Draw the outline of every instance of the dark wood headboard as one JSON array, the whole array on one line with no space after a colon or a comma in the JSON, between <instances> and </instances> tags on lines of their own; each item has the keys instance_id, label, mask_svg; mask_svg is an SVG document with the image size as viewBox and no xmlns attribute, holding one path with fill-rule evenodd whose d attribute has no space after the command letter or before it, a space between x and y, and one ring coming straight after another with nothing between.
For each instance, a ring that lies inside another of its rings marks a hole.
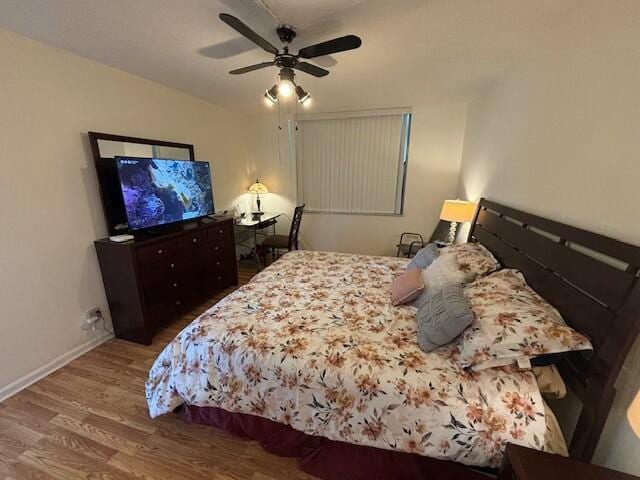
<instances>
[{"instance_id":1,"label":"dark wood headboard","mask_svg":"<svg viewBox=\"0 0 640 480\"><path fill-rule=\"evenodd\" d=\"M568 324L589 336L594 346L594 354L588 357L580 353L575 353L564 358L558 366L566 383L582 403L582 410L569 448L571 457L589 461L592 457L615 396L615 383L626 356L640 331L640 284L637 279L640 268L640 248L617 240L530 214L492 202L482 198L469 234L469 241L477 241L488 247L505 268L516 268L523 273L529 285L559 310Z\"/></svg>"}]
</instances>

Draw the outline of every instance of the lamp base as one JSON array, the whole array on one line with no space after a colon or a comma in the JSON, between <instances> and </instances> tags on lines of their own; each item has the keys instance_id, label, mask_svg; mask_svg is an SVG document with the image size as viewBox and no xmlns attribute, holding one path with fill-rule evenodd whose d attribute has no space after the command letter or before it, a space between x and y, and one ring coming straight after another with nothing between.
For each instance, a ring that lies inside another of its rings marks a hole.
<instances>
[{"instance_id":1,"label":"lamp base","mask_svg":"<svg viewBox=\"0 0 640 480\"><path fill-rule=\"evenodd\" d=\"M451 223L447 240L450 245L454 243L455 243L456 238L457 222L451 222Z\"/></svg>"}]
</instances>

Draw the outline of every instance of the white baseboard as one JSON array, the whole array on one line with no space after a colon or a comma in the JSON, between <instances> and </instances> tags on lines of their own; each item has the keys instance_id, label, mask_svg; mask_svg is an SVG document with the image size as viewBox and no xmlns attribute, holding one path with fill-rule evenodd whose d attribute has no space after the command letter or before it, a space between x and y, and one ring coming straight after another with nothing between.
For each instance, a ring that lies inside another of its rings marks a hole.
<instances>
[{"instance_id":1,"label":"white baseboard","mask_svg":"<svg viewBox=\"0 0 640 480\"><path fill-rule=\"evenodd\" d=\"M26 375L18 379L4 387L0 388L0 402L3 401L48 375L80 356L108 340L114 337L106 331L105 333L61 355L45 365Z\"/></svg>"}]
</instances>

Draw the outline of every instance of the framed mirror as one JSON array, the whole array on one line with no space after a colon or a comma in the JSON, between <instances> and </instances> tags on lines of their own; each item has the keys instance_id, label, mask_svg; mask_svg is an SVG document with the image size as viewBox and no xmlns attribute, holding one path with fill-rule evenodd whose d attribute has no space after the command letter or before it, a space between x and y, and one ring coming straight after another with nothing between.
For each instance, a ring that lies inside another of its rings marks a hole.
<instances>
[{"instance_id":1,"label":"framed mirror","mask_svg":"<svg viewBox=\"0 0 640 480\"><path fill-rule=\"evenodd\" d=\"M115 159L116 156L123 156L149 158L160 158L195 161L194 145L173 142L124 136L95 132L88 132L89 139L99 183L101 198L109 235L115 235L127 233L128 229L126 215L120 187Z\"/></svg>"}]
</instances>

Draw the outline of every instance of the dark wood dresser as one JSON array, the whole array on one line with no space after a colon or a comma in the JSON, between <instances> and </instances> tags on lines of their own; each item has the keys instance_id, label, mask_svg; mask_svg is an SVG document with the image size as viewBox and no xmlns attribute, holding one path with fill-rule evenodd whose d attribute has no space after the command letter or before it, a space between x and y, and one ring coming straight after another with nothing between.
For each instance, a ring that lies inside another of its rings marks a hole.
<instances>
[{"instance_id":1,"label":"dark wood dresser","mask_svg":"<svg viewBox=\"0 0 640 480\"><path fill-rule=\"evenodd\" d=\"M146 238L140 238L124 243L111 242L108 238L96 241L95 245L116 337L147 345L151 343L154 332L157 328L178 318L219 291L238 283L238 277L234 237L233 218L225 218L220 220L180 225L178 231Z\"/></svg>"}]
</instances>

